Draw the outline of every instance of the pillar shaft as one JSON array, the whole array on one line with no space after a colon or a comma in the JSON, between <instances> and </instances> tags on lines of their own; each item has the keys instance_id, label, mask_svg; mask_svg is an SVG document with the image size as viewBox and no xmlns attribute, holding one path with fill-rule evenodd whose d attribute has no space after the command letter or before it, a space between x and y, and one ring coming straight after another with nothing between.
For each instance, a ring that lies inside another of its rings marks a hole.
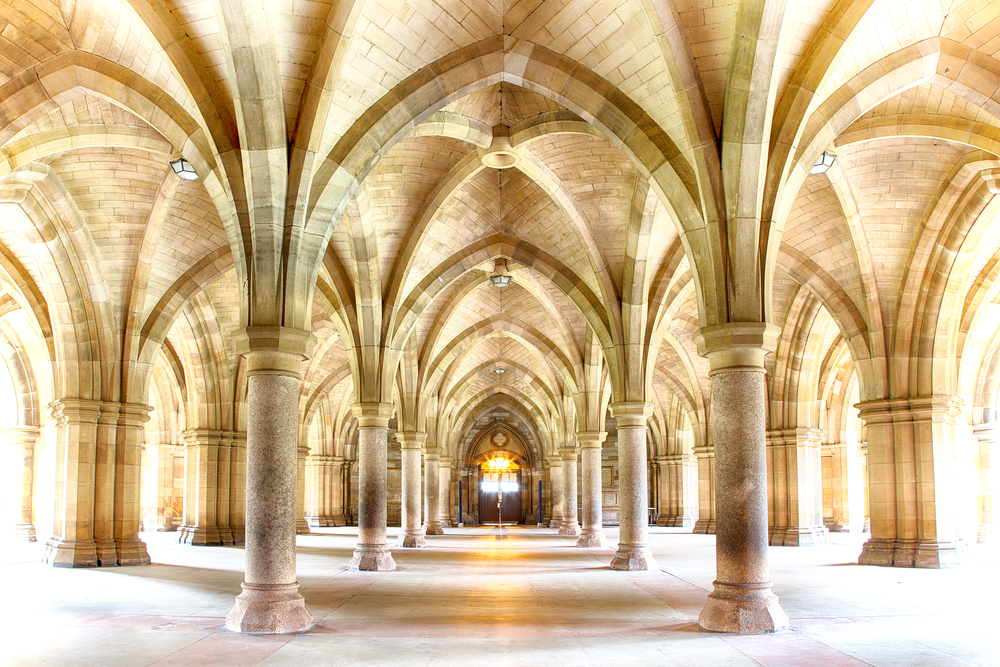
<instances>
[{"instance_id":1,"label":"pillar shaft","mask_svg":"<svg viewBox=\"0 0 1000 667\"><path fill-rule=\"evenodd\" d=\"M617 570L654 570L658 568L648 544L649 500L647 471L646 424L652 408L649 404L640 402L615 403L611 407L612 416L616 418L618 433L620 533L618 549L611 563L611 568Z\"/></svg>"},{"instance_id":2,"label":"pillar shaft","mask_svg":"<svg viewBox=\"0 0 1000 667\"><path fill-rule=\"evenodd\" d=\"M698 517L693 530L695 534L715 534L716 530L715 486L715 452L714 445L702 447L695 447L694 452L697 460L698 500Z\"/></svg>"},{"instance_id":3,"label":"pillar shaft","mask_svg":"<svg viewBox=\"0 0 1000 667\"><path fill-rule=\"evenodd\" d=\"M301 361L309 356L313 339L307 332L265 327L248 327L243 342L247 364L247 407L245 569L244 587L226 621L226 628L236 632L276 634L302 631L312 626L312 618L298 590L296 571L297 462L298 456L298 406Z\"/></svg>"},{"instance_id":4,"label":"pillar shaft","mask_svg":"<svg viewBox=\"0 0 1000 667\"><path fill-rule=\"evenodd\" d=\"M563 518L559 531L560 535L576 536L580 534L581 530L578 518L578 474L577 453L575 447L567 447L562 450L563 503Z\"/></svg>"},{"instance_id":5,"label":"pillar shaft","mask_svg":"<svg viewBox=\"0 0 1000 667\"><path fill-rule=\"evenodd\" d=\"M987 543L993 540L995 536L995 469L992 465L993 454L998 436L996 422L990 422L974 427L974 433L978 442L977 467L980 487L978 496L979 516L979 527L977 539L979 543Z\"/></svg>"},{"instance_id":6,"label":"pillar shaft","mask_svg":"<svg viewBox=\"0 0 1000 667\"><path fill-rule=\"evenodd\" d=\"M462 513L463 509L458 506L458 498L452 499L453 458L442 456L439 462L439 508L442 527L462 524L463 520Z\"/></svg>"},{"instance_id":7,"label":"pillar shaft","mask_svg":"<svg viewBox=\"0 0 1000 667\"><path fill-rule=\"evenodd\" d=\"M788 629L788 619L771 590L768 565L767 482L765 442L766 391L764 355L776 347L778 328L762 324L742 323L702 329L695 338L701 354L708 357L711 364L712 392L712 426L714 437L717 492L716 547L717 573L714 589L699 617L700 626L708 630L754 634L782 631Z\"/></svg>"},{"instance_id":8,"label":"pillar shaft","mask_svg":"<svg viewBox=\"0 0 1000 667\"><path fill-rule=\"evenodd\" d=\"M777 546L812 546L826 544L827 529L823 524L823 495L821 449L823 433L817 429L797 428L768 431L766 440L769 507L770 544Z\"/></svg>"},{"instance_id":9,"label":"pillar shaft","mask_svg":"<svg viewBox=\"0 0 1000 667\"><path fill-rule=\"evenodd\" d=\"M376 571L390 571L396 568L386 540L386 479L388 423L394 412L392 404L357 404L351 407L359 422L358 433L358 528L358 544L348 568L353 570Z\"/></svg>"},{"instance_id":10,"label":"pillar shaft","mask_svg":"<svg viewBox=\"0 0 1000 667\"><path fill-rule=\"evenodd\" d=\"M603 528L602 445L607 435L607 432L581 432L576 436L581 447L582 481L581 497L582 501L582 530L577 542L577 547L607 547L608 543Z\"/></svg>"},{"instance_id":11,"label":"pillar shaft","mask_svg":"<svg viewBox=\"0 0 1000 667\"><path fill-rule=\"evenodd\" d=\"M429 453L424 456L424 472L425 510L426 519L424 525L425 535L440 535L444 533L442 523L441 490L441 473L439 455L435 453Z\"/></svg>"},{"instance_id":12,"label":"pillar shaft","mask_svg":"<svg viewBox=\"0 0 1000 667\"><path fill-rule=\"evenodd\" d=\"M306 460L309 454L309 446L298 446L297 451L296 482L296 534L310 534L309 522L306 519L306 497L305 493L306 481L306 474L305 472Z\"/></svg>"},{"instance_id":13,"label":"pillar shaft","mask_svg":"<svg viewBox=\"0 0 1000 667\"><path fill-rule=\"evenodd\" d=\"M560 459L545 463L549 477L549 481L551 504L551 517L549 523L549 527L558 531L562 524L564 496L563 487L562 461Z\"/></svg>"},{"instance_id":14,"label":"pillar shaft","mask_svg":"<svg viewBox=\"0 0 1000 667\"><path fill-rule=\"evenodd\" d=\"M396 434L401 448L401 531L399 537L398 546L413 548L427 547L421 522L421 451L427 437L426 433L401 433Z\"/></svg>"},{"instance_id":15,"label":"pillar shaft","mask_svg":"<svg viewBox=\"0 0 1000 667\"><path fill-rule=\"evenodd\" d=\"M116 438L115 482L113 515L114 519L113 534L116 547L117 564L122 565L143 565L151 563L145 544L138 537L141 522L140 491L141 453L144 436L144 424L149 418L150 407L145 405L125 403L119 405Z\"/></svg>"},{"instance_id":16,"label":"pillar shaft","mask_svg":"<svg viewBox=\"0 0 1000 667\"><path fill-rule=\"evenodd\" d=\"M6 428L7 446L13 448L14 452L13 458L19 462L20 470L17 476L20 482L20 489L19 500L15 520L10 528L10 536L14 539L23 541L36 542L36 536L33 517L33 486L35 449L40 430L38 426L21 426Z\"/></svg>"}]
</instances>

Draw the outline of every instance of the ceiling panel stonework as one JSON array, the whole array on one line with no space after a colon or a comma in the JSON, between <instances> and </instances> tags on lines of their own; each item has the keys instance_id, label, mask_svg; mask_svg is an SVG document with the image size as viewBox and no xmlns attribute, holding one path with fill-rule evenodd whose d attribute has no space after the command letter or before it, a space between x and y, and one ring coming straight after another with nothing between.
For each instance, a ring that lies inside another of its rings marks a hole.
<instances>
[{"instance_id":1,"label":"ceiling panel stonework","mask_svg":"<svg viewBox=\"0 0 1000 667\"><path fill-rule=\"evenodd\" d=\"M873 531L861 562L898 565L935 557L975 520L947 517L922 480L955 468L972 479L973 430L990 421L1000 381L997 303L1000 279L1000 2L962 0L49 0L0 0L0 348L34 368L22 382L42 428L66 428L68 414L120 414L121 434L99 436L138 448L147 405L156 412L156 441L178 447L227 447L261 426L250 406L260 386L295 431L300 523L328 497L359 503L316 471L340 465L337 480L358 480L358 455L390 417L399 436L392 466L404 466L412 446L457 467L494 410L535 449L531 466L547 480L617 418L623 426L610 450L640 457L632 492L655 485L636 513L683 487L664 526L716 530L716 495L738 486L726 471L749 470L756 490L770 484L763 540L781 546L821 532L848 503L830 487L837 474L865 487L848 525ZM741 452L744 440L763 452L753 461L715 466L717 452ZM116 516L79 518L82 527L139 525ZM189 502L186 540L208 535ZM102 507L120 514L135 490L129 487ZM812 481L797 481L793 462L808 454ZM123 453L112 478L132 480L133 462ZM867 473L840 461L849 443ZM748 370L757 371L751 389L730 390ZM947 507L978 507L971 490Z\"/></svg>"}]
</instances>

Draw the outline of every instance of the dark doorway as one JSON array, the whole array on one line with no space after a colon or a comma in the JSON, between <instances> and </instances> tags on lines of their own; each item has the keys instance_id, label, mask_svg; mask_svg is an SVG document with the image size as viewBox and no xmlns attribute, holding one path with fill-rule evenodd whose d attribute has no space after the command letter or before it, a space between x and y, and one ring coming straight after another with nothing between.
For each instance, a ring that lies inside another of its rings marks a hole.
<instances>
[{"instance_id":1,"label":"dark doorway","mask_svg":"<svg viewBox=\"0 0 1000 667\"><path fill-rule=\"evenodd\" d=\"M500 473L481 472L479 483L479 520L481 524L499 524L502 517L502 524L516 524L521 522L521 499L520 470Z\"/></svg>"}]
</instances>

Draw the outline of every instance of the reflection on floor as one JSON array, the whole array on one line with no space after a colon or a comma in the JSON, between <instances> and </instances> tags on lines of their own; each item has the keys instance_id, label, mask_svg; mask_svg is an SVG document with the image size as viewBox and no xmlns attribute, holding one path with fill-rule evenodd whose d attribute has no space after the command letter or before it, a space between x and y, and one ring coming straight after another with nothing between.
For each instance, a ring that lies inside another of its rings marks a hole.
<instances>
[{"instance_id":1,"label":"reflection on floor","mask_svg":"<svg viewBox=\"0 0 1000 667\"><path fill-rule=\"evenodd\" d=\"M839 534L826 547L770 549L773 586L791 620L792 631L780 635L749 637L702 632L695 622L714 577L714 537L652 527L653 550L662 572L624 573L608 570L612 549L579 549L547 528L450 528L447 535L428 538L429 549L392 549L399 569L378 575L345 571L356 539L356 528L323 529L298 539L298 579L317 625L302 635L253 637L231 634L221 626L242 581L243 549L178 546L174 534L144 534L154 566L81 570L52 569L37 562L41 545L5 545L0 552L0 569L7 599L0 624L0 665L480 665L672 665L1000 665L998 548L973 545L968 566L952 570L920 570L856 566L862 536ZM608 529L611 544L617 544L617 530Z\"/></svg>"}]
</instances>

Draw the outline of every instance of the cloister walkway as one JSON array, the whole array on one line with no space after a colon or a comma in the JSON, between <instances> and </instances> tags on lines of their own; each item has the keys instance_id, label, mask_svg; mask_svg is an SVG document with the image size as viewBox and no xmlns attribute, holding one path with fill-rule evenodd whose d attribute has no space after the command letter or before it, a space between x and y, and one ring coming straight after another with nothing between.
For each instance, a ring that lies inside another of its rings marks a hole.
<instances>
[{"instance_id":1,"label":"cloister walkway","mask_svg":"<svg viewBox=\"0 0 1000 667\"><path fill-rule=\"evenodd\" d=\"M230 633L222 625L242 582L243 553L241 548L188 547L175 544L175 533L143 534L155 564L145 567L59 570L37 563L40 545L5 545L0 552L0 569L7 600L0 625L1 665L491 665L589 665L607 667L615 665L988 665L1000 664L998 548L974 544L968 567L952 570L881 568L856 565L862 535L831 535L830 546L770 549L774 589L791 620L792 632L769 636L718 635L700 630L695 622L714 577L714 537L681 533L677 529L651 528L651 541L661 572L622 573L608 570L612 549L579 549L547 528L450 528L447 535L430 538L427 550L392 549L399 569L390 573L362 573L346 571L356 540L356 528L333 528L298 537L298 572L302 591L317 624L302 635L252 637ZM618 541L615 529L608 530L611 543Z\"/></svg>"}]
</instances>

